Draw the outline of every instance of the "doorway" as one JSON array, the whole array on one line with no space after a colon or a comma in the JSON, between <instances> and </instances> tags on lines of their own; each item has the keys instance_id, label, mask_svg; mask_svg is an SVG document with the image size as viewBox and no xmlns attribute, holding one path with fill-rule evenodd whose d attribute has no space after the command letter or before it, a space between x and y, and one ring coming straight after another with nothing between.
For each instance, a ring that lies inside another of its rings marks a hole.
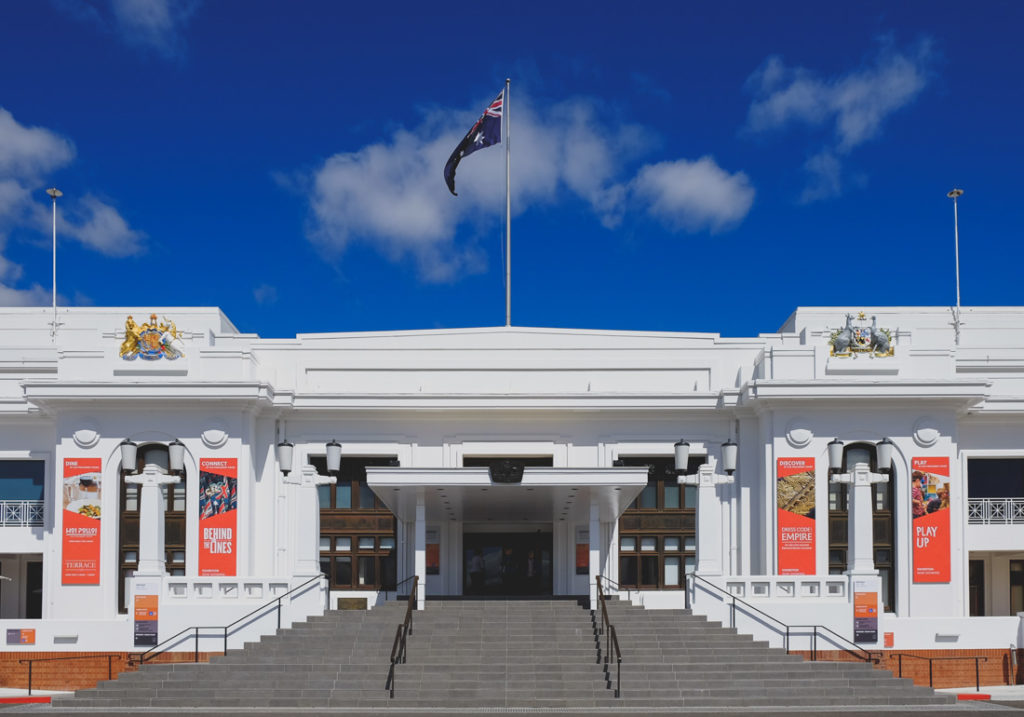
<instances>
[{"instance_id":1,"label":"doorway","mask_svg":"<svg viewBox=\"0 0 1024 717\"><path fill-rule=\"evenodd\" d=\"M552 594L552 533L539 531L528 533L521 532L467 533L463 535L463 594L469 596L535 596Z\"/></svg>"}]
</instances>

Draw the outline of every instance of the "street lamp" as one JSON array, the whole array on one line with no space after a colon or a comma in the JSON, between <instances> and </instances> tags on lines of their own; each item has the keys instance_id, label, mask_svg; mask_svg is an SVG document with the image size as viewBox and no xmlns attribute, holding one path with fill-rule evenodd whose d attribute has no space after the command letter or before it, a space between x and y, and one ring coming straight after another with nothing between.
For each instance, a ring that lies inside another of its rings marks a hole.
<instances>
[{"instance_id":1,"label":"street lamp","mask_svg":"<svg viewBox=\"0 0 1024 717\"><path fill-rule=\"evenodd\" d=\"M134 474L137 470L137 444L126 437L120 444L121 462L123 471L128 474Z\"/></svg>"}]
</instances>

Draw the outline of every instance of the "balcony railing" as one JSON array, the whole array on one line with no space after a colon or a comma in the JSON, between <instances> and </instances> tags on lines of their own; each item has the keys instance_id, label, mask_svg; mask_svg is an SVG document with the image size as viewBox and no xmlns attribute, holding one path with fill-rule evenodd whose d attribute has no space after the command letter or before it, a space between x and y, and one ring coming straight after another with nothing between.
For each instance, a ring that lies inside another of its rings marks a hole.
<instances>
[{"instance_id":1,"label":"balcony railing","mask_svg":"<svg viewBox=\"0 0 1024 717\"><path fill-rule=\"evenodd\" d=\"M1012 498L972 498L968 500L968 523L973 524L1024 524L1024 498L1020 497Z\"/></svg>"},{"instance_id":2,"label":"balcony railing","mask_svg":"<svg viewBox=\"0 0 1024 717\"><path fill-rule=\"evenodd\" d=\"M44 500L0 500L0 527L17 527L40 526L44 525Z\"/></svg>"}]
</instances>

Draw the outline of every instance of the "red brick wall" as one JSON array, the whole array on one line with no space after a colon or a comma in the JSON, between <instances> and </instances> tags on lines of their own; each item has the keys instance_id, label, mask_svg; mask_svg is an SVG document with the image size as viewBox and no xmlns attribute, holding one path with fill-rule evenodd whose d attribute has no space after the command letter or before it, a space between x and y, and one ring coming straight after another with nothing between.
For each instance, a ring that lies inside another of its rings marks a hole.
<instances>
[{"instance_id":1,"label":"red brick wall","mask_svg":"<svg viewBox=\"0 0 1024 717\"><path fill-rule=\"evenodd\" d=\"M1016 674L1012 674L1010 649L987 649L980 650L882 650L882 658L877 667L891 671L894 676L899 676L899 657L902 653L902 676L913 680L916 685L929 686L929 662L918 657L965 658L977 656L987 659L979 660L978 673L981 685L1024 684L1024 649L1017 649ZM932 661L932 679L934 688L975 687L975 661L971 659L943 659ZM852 661L857 660L848 653L840 651L818 651L818 659ZM811 656L810 651L793 651L809 660Z\"/></svg>"},{"instance_id":2,"label":"red brick wall","mask_svg":"<svg viewBox=\"0 0 1024 717\"><path fill-rule=\"evenodd\" d=\"M29 665L20 663L21 660L60 657L76 657L72 660L58 660L34 663L32 669L32 689L69 691L95 687L98 682L108 679L108 654L110 657L110 673L115 678L123 671L135 671L136 667L128 662L129 656L139 653L117 652L39 652L12 651L0 653L0 687L24 689L28 687ZM153 662L191 662L194 658L193 652L162 653ZM199 653L199 660L206 663L211 656L221 653Z\"/></svg>"}]
</instances>

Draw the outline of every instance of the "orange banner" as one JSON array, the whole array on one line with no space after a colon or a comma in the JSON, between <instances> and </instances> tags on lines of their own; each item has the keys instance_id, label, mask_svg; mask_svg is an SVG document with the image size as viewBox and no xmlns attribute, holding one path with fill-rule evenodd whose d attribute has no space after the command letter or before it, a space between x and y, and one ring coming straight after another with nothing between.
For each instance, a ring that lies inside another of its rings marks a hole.
<instances>
[{"instance_id":1,"label":"orange banner","mask_svg":"<svg viewBox=\"0 0 1024 717\"><path fill-rule=\"evenodd\" d=\"M948 457L914 457L912 461L911 493L913 548L913 583L947 583L951 581L950 496L950 466Z\"/></svg>"},{"instance_id":2,"label":"orange banner","mask_svg":"<svg viewBox=\"0 0 1024 717\"><path fill-rule=\"evenodd\" d=\"M777 458L777 513L778 575L814 575L816 570L815 479L815 458Z\"/></svg>"},{"instance_id":3,"label":"orange banner","mask_svg":"<svg viewBox=\"0 0 1024 717\"><path fill-rule=\"evenodd\" d=\"M237 530L237 458L218 458L214 459L200 459L199 540L199 576L236 576Z\"/></svg>"},{"instance_id":4,"label":"orange banner","mask_svg":"<svg viewBox=\"0 0 1024 717\"><path fill-rule=\"evenodd\" d=\"M100 581L99 563L100 559L102 458L65 458L63 465L63 479L62 584L98 585Z\"/></svg>"}]
</instances>

